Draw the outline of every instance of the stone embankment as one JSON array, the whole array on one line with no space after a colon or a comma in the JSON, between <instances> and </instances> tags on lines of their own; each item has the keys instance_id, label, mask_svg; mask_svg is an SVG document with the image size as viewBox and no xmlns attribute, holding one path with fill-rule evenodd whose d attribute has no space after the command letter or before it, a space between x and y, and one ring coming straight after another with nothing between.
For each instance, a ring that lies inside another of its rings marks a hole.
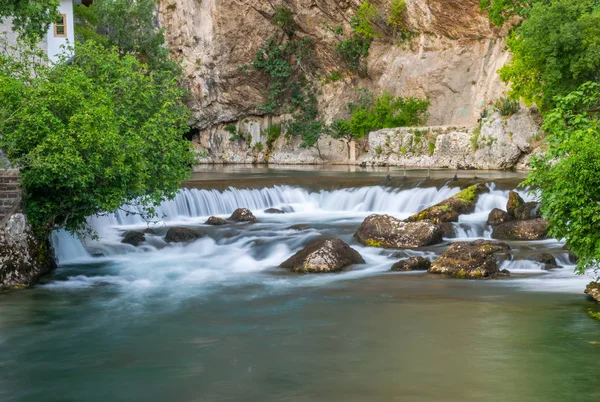
<instances>
[{"instance_id":1,"label":"stone embankment","mask_svg":"<svg viewBox=\"0 0 600 402\"><path fill-rule=\"evenodd\" d=\"M28 287L36 283L40 276L50 271L54 264L52 251L48 240L39 238L33 231L26 218L21 212L21 191L18 185L19 173L12 171L2 171L0 175L0 291Z\"/></svg>"}]
</instances>

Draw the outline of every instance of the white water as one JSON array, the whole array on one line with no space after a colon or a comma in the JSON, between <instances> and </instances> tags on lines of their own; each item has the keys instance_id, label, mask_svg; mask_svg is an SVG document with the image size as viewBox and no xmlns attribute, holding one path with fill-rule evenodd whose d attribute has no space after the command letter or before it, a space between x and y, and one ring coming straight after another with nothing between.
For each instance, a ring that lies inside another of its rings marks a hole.
<instances>
[{"instance_id":1,"label":"white water","mask_svg":"<svg viewBox=\"0 0 600 402\"><path fill-rule=\"evenodd\" d=\"M51 282L47 287L75 289L101 285L114 286L128 294L141 295L168 292L182 296L210 292L223 287L257 283L279 292L290 286L314 286L386 272L397 259L390 251L354 245L368 263L343 274L311 276L280 275L277 266L311 240L321 235L344 238L348 242L364 217L372 213L384 213L403 218L441 201L459 191L448 187L399 190L375 187L314 192L285 185L258 190L230 189L226 191L183 189L174 201L164 203L157 211L162 221L151 224L159 234L146 236L147 242L139 248L121 244L123 231L134 229L144 229L149 225L138 216L124 213L90 219L90 223L100 236L99 240L82 242L63 232L53 233L52 240L60 266L84 267L63 280ZM513 279L502 283L531 290L580 292L589 278L574 276L572 266L550 272L543 271L538 263L527 261L512 261L506 268L517 273L537 274L534 278ZM459 240L489 238L490 234L485 225L489 212L494 208L505 208L508 192L496 190L492 185L490 193L482 195L473 214L461 216L456 228ZM171 245L164 242L163 235L166 226L184 225L203 228L208 236L187 245ZM251 209L260 220L255 225L237 224L216 228L202 225L209 215L227 217L240 206ZM542 242L524 242L513 247L538 250L555 249L555 253L563 262L567 261L559 242L550 240ZM266 215L263 210L271 207L280 208L288 212L281 215ZM424 255L433 260L436 254L407 250L406 255ZM300 231L288 228L296 224L308 224L311 229ZM101 269L90 264L103 263Z\"/></svg>"}]
</instances>

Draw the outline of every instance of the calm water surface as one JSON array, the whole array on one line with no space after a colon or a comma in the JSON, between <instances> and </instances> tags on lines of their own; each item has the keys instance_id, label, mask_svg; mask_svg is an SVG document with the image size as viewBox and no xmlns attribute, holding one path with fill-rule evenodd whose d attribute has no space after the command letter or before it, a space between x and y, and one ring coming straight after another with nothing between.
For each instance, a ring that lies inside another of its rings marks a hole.
<instances>
[{"instance_id":1,"label":"calm water surface","mask_svg":"<svg viewBox=\"0 0 600 402\"><path fill-rule=\"evenodd\" d=\"M395 252L353 245L368 262L342 274L319 276L295 276L275 267L313 238L333 235L352 243L352 233L369 212L388 212L400 217L455 193L455 189L423 188L410 192L373 187L317 192L289 185L252 191L211 192L194 190L183 194L176 204L164 205L166 225L182 224L203 229L209 236L188 245L169 246L162 242L163 225L141 250L119 244L123 230L143 227L135 218L118 216L92 222L103 238L98 242L83 242L57 234L61 267L32 290L0 294L0 401L416 401L500 401L600 401L600 324L587 316L587 308L597 308L580 293L589 278L573 276L571 266L548 273L531 262L509 262L513 277L502 281L455 281L423 274L388 273L389 267L400 258ZM505 191L494 190L479 202L476 213L461 218L459 234L463 240L490 236L481 223L491 208L505 202ZM201 224L209 214L227 215L234 206L254 206L261 223L209 229ZM558 241L512 244L516 255L542 250L552 252L565 263ZM259 212L267 206L288 207L291 213L275 216ZM444 247L403 253L434 258ZM278 175L296 176L292 171L273 173L274 182ZM307 225L305 230L290 230L293 224ZM219 171L225 181L230 179L229 172Z\"/></svg>"}]
</instances>

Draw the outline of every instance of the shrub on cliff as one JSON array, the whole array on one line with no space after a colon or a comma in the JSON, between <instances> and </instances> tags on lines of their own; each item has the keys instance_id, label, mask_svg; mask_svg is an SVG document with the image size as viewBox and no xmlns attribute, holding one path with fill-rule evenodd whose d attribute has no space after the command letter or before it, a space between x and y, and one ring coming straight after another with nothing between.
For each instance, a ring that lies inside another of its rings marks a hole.
<instances>
[{"instance_id":1,"label":"shrub on cliff","mask_svg":"<svg viewBox=\"0 0 600 402\"><path fill-rule=\"evenodd\" d=\"M68 64L60 64L52 68L36 65L34 70L36 74L27 81L23 79L23 66L4 55L0 64L0 96L3 100L0 110L0 145L10 160L20 168L25 207L30 222L42 233L63 227L72 232L87 230L86 220L88 216L114 212L127 203L136 202L147 215L152 215L154 206L164 200L174 197L182 180L186 178L193 160L189 143L182 137L187 131L188 110L183 102L184 91L177 86L177 76L168 78L163 75L150 73L147 66L131 55L122 56L116 48L105 48L91 41L77 47L77 56Z\"/></svg>"}]
</instances>

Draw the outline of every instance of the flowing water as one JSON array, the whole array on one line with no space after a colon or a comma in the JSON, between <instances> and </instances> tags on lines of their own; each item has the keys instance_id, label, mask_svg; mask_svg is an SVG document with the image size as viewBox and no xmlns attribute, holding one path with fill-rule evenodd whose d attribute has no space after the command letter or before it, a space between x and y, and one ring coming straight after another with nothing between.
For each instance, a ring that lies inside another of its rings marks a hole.
<instances>
[{"instance_id":1,"label":"flowing water","mask_svg":"<svg viewBox=\"0 0 600 402\"><path fill-rule=\"evenodd\" d=\"M600 366L600 324L587 316L587 309L596 307L581 294L590 277L574 275L562 243L555 240L511 243L516 259L504 264L513 274L510 279L491 281L457 281L420 273L389 273L390 266L403 256L422 255L433 259L443 251L444 245L409 251L383 250L356 245L351 238L363 219L374 211L404 218L459 192L457 188L420 181L394 187L376 186L385 173L362 174L330 171L261 171L260 179L269 178L269 182L245 185L258 177L252 170L210 172L215 182L196 183L199 188L183 189L176 199L159 207L160 222L146 223L136 215L122 213L90 220L100 239L82 241L61 231L52 236L60 268L31 290L0 294L0 401L548 401L599 401L600 389L597 382ZM321 237L336 237L345 240L361 253L368 263L339 274L308 276L290 274L277 266L311 240ZM507 189L499 178L479 200L475 213L462 216L455 227L461 241L491 236L485 222L490 209L506 205ZM260 223L209 227L202 224L209 215L228 217L238 206L252 209ZM166 244L163 239L168 226L199 227L207 236L187 245ZM541 250L554 254L564 268L548 271L524 258ZM120 243L125 230L153 228L144 245L138 248ZM270 207L282 208L287 214L269 215L261 211ZM230 188L217 188L228 180L238 184Z\"/></svg>"}]
</instances>

